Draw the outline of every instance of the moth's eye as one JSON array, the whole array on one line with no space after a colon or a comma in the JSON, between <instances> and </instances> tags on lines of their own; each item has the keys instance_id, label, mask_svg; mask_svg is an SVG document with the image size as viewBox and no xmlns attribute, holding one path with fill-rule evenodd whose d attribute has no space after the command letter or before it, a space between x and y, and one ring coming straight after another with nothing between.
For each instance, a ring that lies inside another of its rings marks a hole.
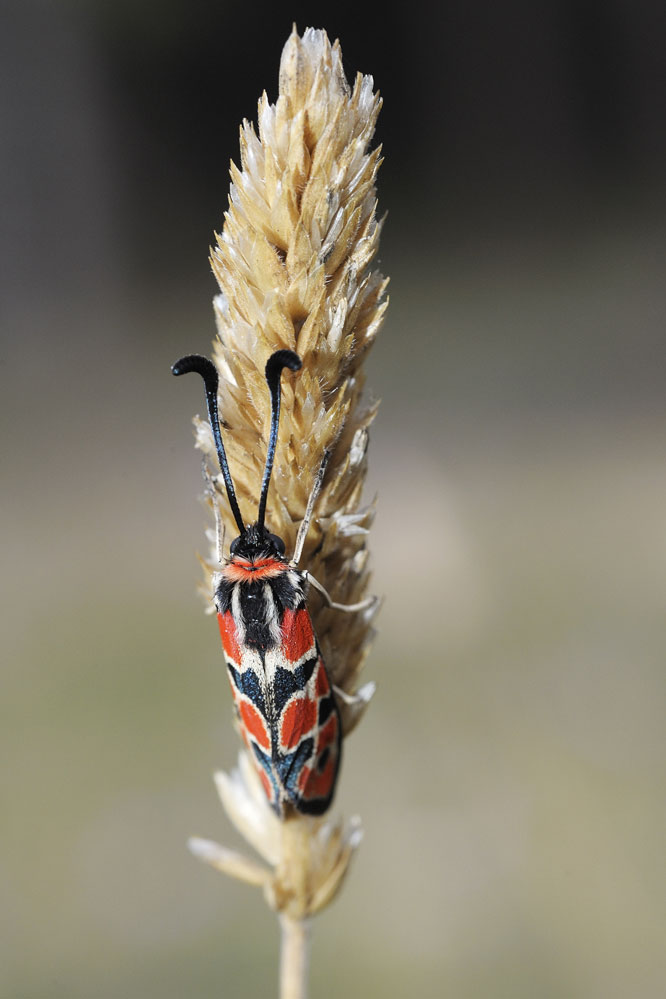
<instances>
[{"instance_id":1,"label":"moth's eye","mask_svg":"<svg viewBox=\"0 0 666 999\"><path fill-rule=\"evenodd\" d=\"M230 547L230 554L234 554L236 551L241 540L241 535L231 542Z\"/></svg>"},{"instance_id":2,"label":"moth's eye","mask_svg":"<svg viewBox=\"0 0 666 999\"><path fill-rule=\"evenodd\" d=\"M284 555L285 551L285 545L282 539L275 535L269 533L268 536L269 539L277 551L280 555Z\"/></svg>"}]
</instances>

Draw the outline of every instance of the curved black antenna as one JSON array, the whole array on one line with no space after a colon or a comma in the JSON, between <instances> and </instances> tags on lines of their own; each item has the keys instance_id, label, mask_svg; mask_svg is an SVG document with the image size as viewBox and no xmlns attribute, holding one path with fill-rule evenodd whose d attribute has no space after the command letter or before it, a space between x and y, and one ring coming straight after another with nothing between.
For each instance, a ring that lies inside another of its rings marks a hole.
<instances>
[{"instance_id":1,"label":"curved black antenna","mask_svg":"<svg viewBox=\"0 0 666 999\"><path fill-rule=\"evenodd\" d=\"M205 386L206 398L209 419L232 513L242 535L246 530L239 508L227 461L221 434L217 397L219 378L215 365L204 355L192 354L181 358L172 365L172 373L177 376L191 372L196 372L202 377Z\"/></svg>"},{"instance_id":2,"label":"curved black antenna","mask_svg":"<svg viewBox=\"0 0 666 999\"><path fill-rule=\"evenodd\" d=\"M284 349L274 352L268 359L265 370L265 375L271 397L271 427L265 467L263 477L258 512L257 525L259 532L263 533L268 491L277 441L281 398L280 383L281 372L284 367L288 367L292 372L301 369L302 363L296 352Z\"/></svg>"}]
</instances>

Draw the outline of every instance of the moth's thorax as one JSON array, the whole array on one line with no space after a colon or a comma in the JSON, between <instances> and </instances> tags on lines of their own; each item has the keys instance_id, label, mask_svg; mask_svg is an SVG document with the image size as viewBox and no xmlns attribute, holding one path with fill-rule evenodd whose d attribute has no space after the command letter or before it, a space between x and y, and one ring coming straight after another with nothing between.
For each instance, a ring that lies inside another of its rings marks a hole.
<instances>
[{"instance_id":1,"label":"moth's thorax","mask_svg":"<svg viewBox=\"0 0 666 999\"><path fill-rule=\"evenodd\" d=\"M307 590L307 574L295 568L278 553L262 554L251 558L245 554L232 553L227 563L214 575L214 601L218 612L223 613L231 609L238 619L237 623L242 627L247 624L252 632L254 622L279 622L285 609L294 609L304 602Z\"/></svg>"}]
</instances>

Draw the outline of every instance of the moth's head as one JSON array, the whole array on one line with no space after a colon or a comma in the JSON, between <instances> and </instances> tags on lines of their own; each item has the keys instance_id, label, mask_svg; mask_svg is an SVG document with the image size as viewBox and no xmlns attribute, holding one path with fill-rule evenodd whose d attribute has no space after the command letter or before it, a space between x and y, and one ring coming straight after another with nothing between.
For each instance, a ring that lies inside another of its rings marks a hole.
<instances>
[{"instance_id":1,"label":"moth's head","mask_svg":"<svg viewBox=\"0 0 666 999\"><path fill-rule=\"evenodd\" d=\"M276 535L269 532L257 523L247 528L230 544L230 555L239 557L254 561L261 558L275 557L280 560L284 560L285 545L282 539Z\"/></svg>"}]
</instances>

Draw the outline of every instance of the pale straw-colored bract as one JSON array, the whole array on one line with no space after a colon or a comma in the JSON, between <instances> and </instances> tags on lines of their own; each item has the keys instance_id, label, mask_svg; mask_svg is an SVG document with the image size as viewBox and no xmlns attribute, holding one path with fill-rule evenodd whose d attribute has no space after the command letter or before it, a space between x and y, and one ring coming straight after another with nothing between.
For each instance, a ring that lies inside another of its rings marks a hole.
<instances>
[{"instance_id":1,"label":"pale straw-colored bract","mask_svg":"<svg viewBox=\"0 0 666 999\"><path fill-rule=\"evenodd\" d=\"M304 362L301 372L284 374L279 438L267 507L266 527L284 540L289 557L324 451L332 451L300 563L324 586L334 601L350 605L365 598L369 580L366 539L373 515L372 507L361 507L369 427L377 407L363 402L363 361L383 322L386 280L371 265L378 248L380 224L376 216L375 176L380 162L380 149L368 151L381 103L370 76L358 75L351 89L345 79L339 43L331 45L325 31L309 29L300 38L295 28L282 53L277 103L271 105L264 93L258 105L258 130L245 120L241 129L241 168L231 166L230 206L210 260L221 291L214 301L218 333L213 355L220 374L219 404L228 459L245 524L255 522L271 414L263 367L272 352L281 348L296 350ZM216 776L218 791L229 817L263 860L259 863L205 840L192 839L191 851L217 868L263 888L268 902L286 918L304 920L327 904L338 889L361 835L358 819L344 825L330 819L291 815L281 821L272 811L244 749L236 771ZM359 676L367 653L375 607L349 614L328 607L313 588L307 601L329 675L335 687L346 736L358 721L373 693L372 683L359 687ZM239 534L227 502L208 422L197 420L197 445L204 453L214 481L227 544ZM208 594L217 560L213 543L210 561L204 562Z\"/></svg>"}]
</instances>

